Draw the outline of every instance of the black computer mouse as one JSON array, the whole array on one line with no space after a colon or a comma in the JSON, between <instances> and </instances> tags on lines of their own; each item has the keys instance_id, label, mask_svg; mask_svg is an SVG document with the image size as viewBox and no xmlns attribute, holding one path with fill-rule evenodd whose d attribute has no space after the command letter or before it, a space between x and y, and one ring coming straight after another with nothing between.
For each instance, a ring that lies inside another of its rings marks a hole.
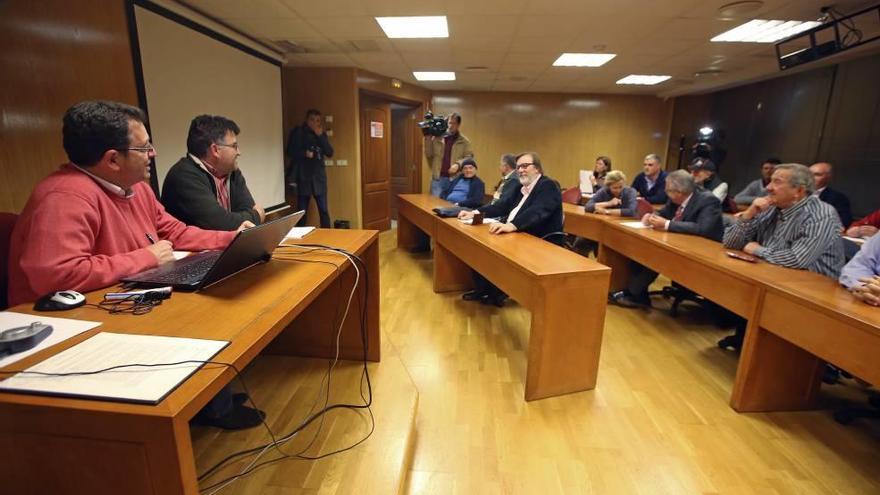
<instances>
[{"instance_id":1,"label":"black computer mouse","mask_svg":"<svg viewBox=\"0 0 880 495\"><path fill-rule=\"evenodd\" d=\"M33 309L39 311L57 311L73 309L84 305L86 301L85 297L81 293L71 290L64 290L47 294L40 298L34 305Z\"/></svg>"}]
</instances>

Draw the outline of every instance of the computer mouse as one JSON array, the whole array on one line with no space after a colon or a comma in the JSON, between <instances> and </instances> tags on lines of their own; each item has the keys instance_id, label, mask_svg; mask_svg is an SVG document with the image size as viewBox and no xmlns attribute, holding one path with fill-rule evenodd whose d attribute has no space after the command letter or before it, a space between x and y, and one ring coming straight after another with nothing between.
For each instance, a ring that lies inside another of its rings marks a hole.
<instances>
[{"instance_id":1,"label":"computer mouse","mask_svg":"<svg viewBox=\"0 0 880 495\"><path fill-rule=\"evenodd\" d=\"M86 301L85 297L81 293L70 290L64 290L47 294L36 301L33 309L39 311L57 311L73 309L84 305Z\"/></svg>"}]
</instances>

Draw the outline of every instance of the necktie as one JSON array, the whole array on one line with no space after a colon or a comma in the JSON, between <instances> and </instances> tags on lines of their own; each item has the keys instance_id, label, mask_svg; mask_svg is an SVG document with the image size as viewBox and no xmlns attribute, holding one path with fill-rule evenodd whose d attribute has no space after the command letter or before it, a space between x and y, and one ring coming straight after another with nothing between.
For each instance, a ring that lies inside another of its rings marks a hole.
<instances>
[{"instance_id":1,"label":"necktie","mask_svg":"<svg viewBox=\"0 0 880 495\"><path fill-rule=\"evenodd\" d=\"M683 215L683 210L684 210L683 206L679 206L677 209L675 214L673 218L674 221L679 221L682 219Z\"/></svg>"}]
</instances>

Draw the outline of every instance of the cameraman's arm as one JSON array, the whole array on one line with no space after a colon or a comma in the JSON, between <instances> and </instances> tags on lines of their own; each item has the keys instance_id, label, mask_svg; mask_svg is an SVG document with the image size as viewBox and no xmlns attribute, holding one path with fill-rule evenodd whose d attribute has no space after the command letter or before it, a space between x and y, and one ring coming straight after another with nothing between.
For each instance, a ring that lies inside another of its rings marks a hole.
<instances>
[{"instance_id":1,"label":"cameraman's arm","mask_svg":"<svg viewBox=\"0 0 880 495\"><path fill-rule=\"evenodd\" d=\"M318 144L322 150L325 157L332 157L334 153L334 150L330 143L326 132L324 132L318 136Z\"/></svg>"}]
</instances>

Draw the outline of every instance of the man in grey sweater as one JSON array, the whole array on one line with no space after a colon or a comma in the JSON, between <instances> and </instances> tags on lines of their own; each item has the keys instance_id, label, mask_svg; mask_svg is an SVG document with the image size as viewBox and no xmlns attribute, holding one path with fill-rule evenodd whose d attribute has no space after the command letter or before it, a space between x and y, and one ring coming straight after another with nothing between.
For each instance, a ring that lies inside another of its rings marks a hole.
<instances>
[{"instance_id":1,"label":"man in grey sweater","mask_svg":"<svg viewBox=\"0 0 880 495\"><path fill-rule=\"evenodd\" d=\"M769 158L762 163L761 170L761 178L751 182L740 192L735 197L735 202L739 205L751 205L754 200L759 197L763 197L767 195L766 187L770 182L774 169L778 165L782 162L777 158Z\"/></svg>"}]
</instances>

